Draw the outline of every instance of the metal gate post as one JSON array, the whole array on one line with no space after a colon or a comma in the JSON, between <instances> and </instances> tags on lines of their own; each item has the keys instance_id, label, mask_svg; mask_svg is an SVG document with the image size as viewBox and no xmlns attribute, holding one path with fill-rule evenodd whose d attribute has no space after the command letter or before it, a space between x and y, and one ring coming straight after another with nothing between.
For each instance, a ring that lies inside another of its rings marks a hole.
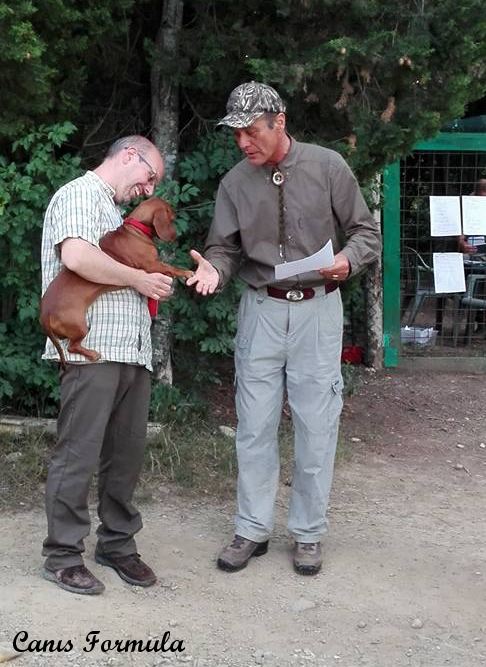
<instances>
[{"instance_id":1,"label":"metal gate post","mask_svg":"<svg viewBox=\"0 0 486 667\"><path fill-rule=\"evenodd\" d=\"M395 367L399 364L400 344L400 162L398 161L385 168L383 175L384 204L383 209L383 292L384 314L383 331L384 367Z\"/></svg>"}]
</instances>

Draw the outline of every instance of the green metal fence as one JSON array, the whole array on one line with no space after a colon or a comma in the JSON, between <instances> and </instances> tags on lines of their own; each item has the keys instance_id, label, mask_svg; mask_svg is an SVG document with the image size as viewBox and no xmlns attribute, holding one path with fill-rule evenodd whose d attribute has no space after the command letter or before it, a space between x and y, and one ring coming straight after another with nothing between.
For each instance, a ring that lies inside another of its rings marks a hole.
<instances>
[{"instance_id":1,"label":"green metal fence","mask_svg":"<svg viewBox=\"0 0 486 667\"><path fill-rule=\"evenodd\" d=\"M383 259L384 331L384 366L391 367L401 365L406 358L430 356L437 358L459 359L469 356L486 356L486 338L470 334L476 324L462 306L461 295L436 295L433 287L432 252L457 251L457 237L431 238L430 232L429 195L470 195L478 178L486 176L486 133L442 133L435 139L418 143L410 155L386 168L383 176L384 194L383 221L384 253ZM411 333L402 329L408 324L412 325L410 343L402 340ZM486 280L482 288L486 300ZM430 337L422 338L423 333L431 333Z\"/></svg>"}]
</instances>

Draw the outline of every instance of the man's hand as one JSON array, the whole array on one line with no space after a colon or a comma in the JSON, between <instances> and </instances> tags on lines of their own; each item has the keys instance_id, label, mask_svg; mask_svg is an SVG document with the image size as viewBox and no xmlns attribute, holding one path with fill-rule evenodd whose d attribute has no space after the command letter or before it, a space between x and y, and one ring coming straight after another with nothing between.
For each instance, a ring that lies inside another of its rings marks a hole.
<instances>
[{"instance_id":1,"label":"man's hand","mask_svg":"<svg viewBox=\"0 0 486 667\"><path fill-rule=\"evenodd\" d=\"M160 273L147 273L142 270L138 270L134 280L131 286L141 293L149 298L160 300L166 300L172 295L173 291L172 284L174 280L170 277Z\"/></svg>"},{"instance_id":2,"label":"man's hand","mask_svg":"<svg viewBox=\"0 0 486 667\"><path fill-rule=\"evenodd\" d=\"M195 287L196 292L204 296L214 293L219 283L219 274L217 270L195 250L191 250L190 253L191 256L198 266L194 275L186 280L186 285Z\"/></svg>"},{"instance_id":3,"label":"man's hand","mask_svg":"<svg viewBox=\"0 0 486 667\"><path fill-rule=\"evenodd\" d=\"M82 239L68 238L61 244L61 258L64 265L71 270L86 279L95 282L121 287L132 287L145 296L153 299L164 300L170 297L172 293L172 278L160 273L148 273L143 270L134 268L121 263L113 259L99 248Z\"/></svg>"},{"instance_id":4,"label":"man's hand","mask_svg":"<svg viewBox=\"0 0 486 667\"><path fill-rule=\"evenodd\" d=\"M318 270L325 280L336 281L345 281L350 272L350 266L348 258L341 252L338 252L335 256L335 262L333 266Z\"/></svg>"},{"instance_id":5,"label":"man's hand","mask_svg":"<svg viewBox=\"0 0 486 667\"><path fill-rule=\"evenodd\" d=\"M458 246L459 252L463 253L464 254L473 254L477 252L477 248L467 242L464 236L460 236L458 242Z\"/></svg>"}]
</instances>

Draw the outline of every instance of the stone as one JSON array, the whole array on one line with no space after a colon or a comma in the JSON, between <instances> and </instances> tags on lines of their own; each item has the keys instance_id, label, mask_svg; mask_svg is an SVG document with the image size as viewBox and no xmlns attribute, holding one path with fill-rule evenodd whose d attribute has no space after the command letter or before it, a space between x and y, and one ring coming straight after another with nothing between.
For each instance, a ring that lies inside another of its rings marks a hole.
<instances>
[{"instance_id":1,"label":"stone","mask_svg":"<svg viewBox=\"0 0 486 667\"><path fill-rule=\"evenodd\" d=\"M233 427L222 425L219 426L219 431L225 436L230 438L235 439L236 435L236 431Z\"/></svg>"}]
</instances>

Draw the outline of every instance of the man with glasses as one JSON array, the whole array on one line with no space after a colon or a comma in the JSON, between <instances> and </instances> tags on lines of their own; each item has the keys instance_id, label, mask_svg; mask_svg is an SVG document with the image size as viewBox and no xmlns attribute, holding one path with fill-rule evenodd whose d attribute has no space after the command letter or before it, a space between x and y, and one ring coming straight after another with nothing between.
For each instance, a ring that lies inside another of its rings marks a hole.
<instances>
[{"instance_id":1,"label":"man with glasses","mask_svg":"<svg viewBox=\"0 0 486 667\"><path fill-rule=\"evenodd\" d=\"M240 301L235 351L236 383L238 483L235 539L219 555L217 566L230 573L243 569L251 557L266 554L273 525L279 470L278 431L285 388L287 392L295 431L293 480L287 528L294 539L293 563L295 571L305 576L319 573L322 561L320 539L327 529L326 513L332 478L343 386L341 375L342 309L339 284L377 258L380 252L380 230L365 204L355 177L342 157L332 150L296 141L286 132L286 106L277 91L264 83L252 82L239 85L229 96L226 115L219 123L230 127L244 158L221 181L204 257L192 250L192 256L199 265L195 275L186 282L203 295L211 294L236 274L248 285ZM275 266L312 255L331 239L335 254L333 267L276 280Z\"/></svg>"},{"instance_id":2,"label":"man with glasses","mask_svg":"<svg viewBox=\"0 0 486 667\"><path fill-rule=\"evenodd\" d=\"M102 360L97 363L86 362L84 357L64 351L68 365L61 375L61 401L58 419L58 443L50 463L46 487L47 536L42 547L45 558L44 577L70 592L90 595L102 593L104 586L85 566L83 561L84 541L90 530L88 495L92 476L98 468L98 512L100 523L97 532L96 561L115 570L123 580L134 585L149 586L157 581L154 572L140 559L133 536L143 527L140 515L131 501L142 468L150 392L150 376L152 357L147 297L162 300L170 297L172 279L160 273L151 274L119 263L101 251L98 244L100 237L122 224L120 205L139 197L152 195L164 172L163 160L157 148L146 138L136 135L119 139L109 149L104 160L99 166L60 188L50 202L45 215L42 243L43 292L63 265L91 281L118 286L118 290L102 294L88 311L89 331L85 340L87 346L100 351ZM57 353L48 339L44 359L58 360Z\"/></svg>"}]
</instances>

